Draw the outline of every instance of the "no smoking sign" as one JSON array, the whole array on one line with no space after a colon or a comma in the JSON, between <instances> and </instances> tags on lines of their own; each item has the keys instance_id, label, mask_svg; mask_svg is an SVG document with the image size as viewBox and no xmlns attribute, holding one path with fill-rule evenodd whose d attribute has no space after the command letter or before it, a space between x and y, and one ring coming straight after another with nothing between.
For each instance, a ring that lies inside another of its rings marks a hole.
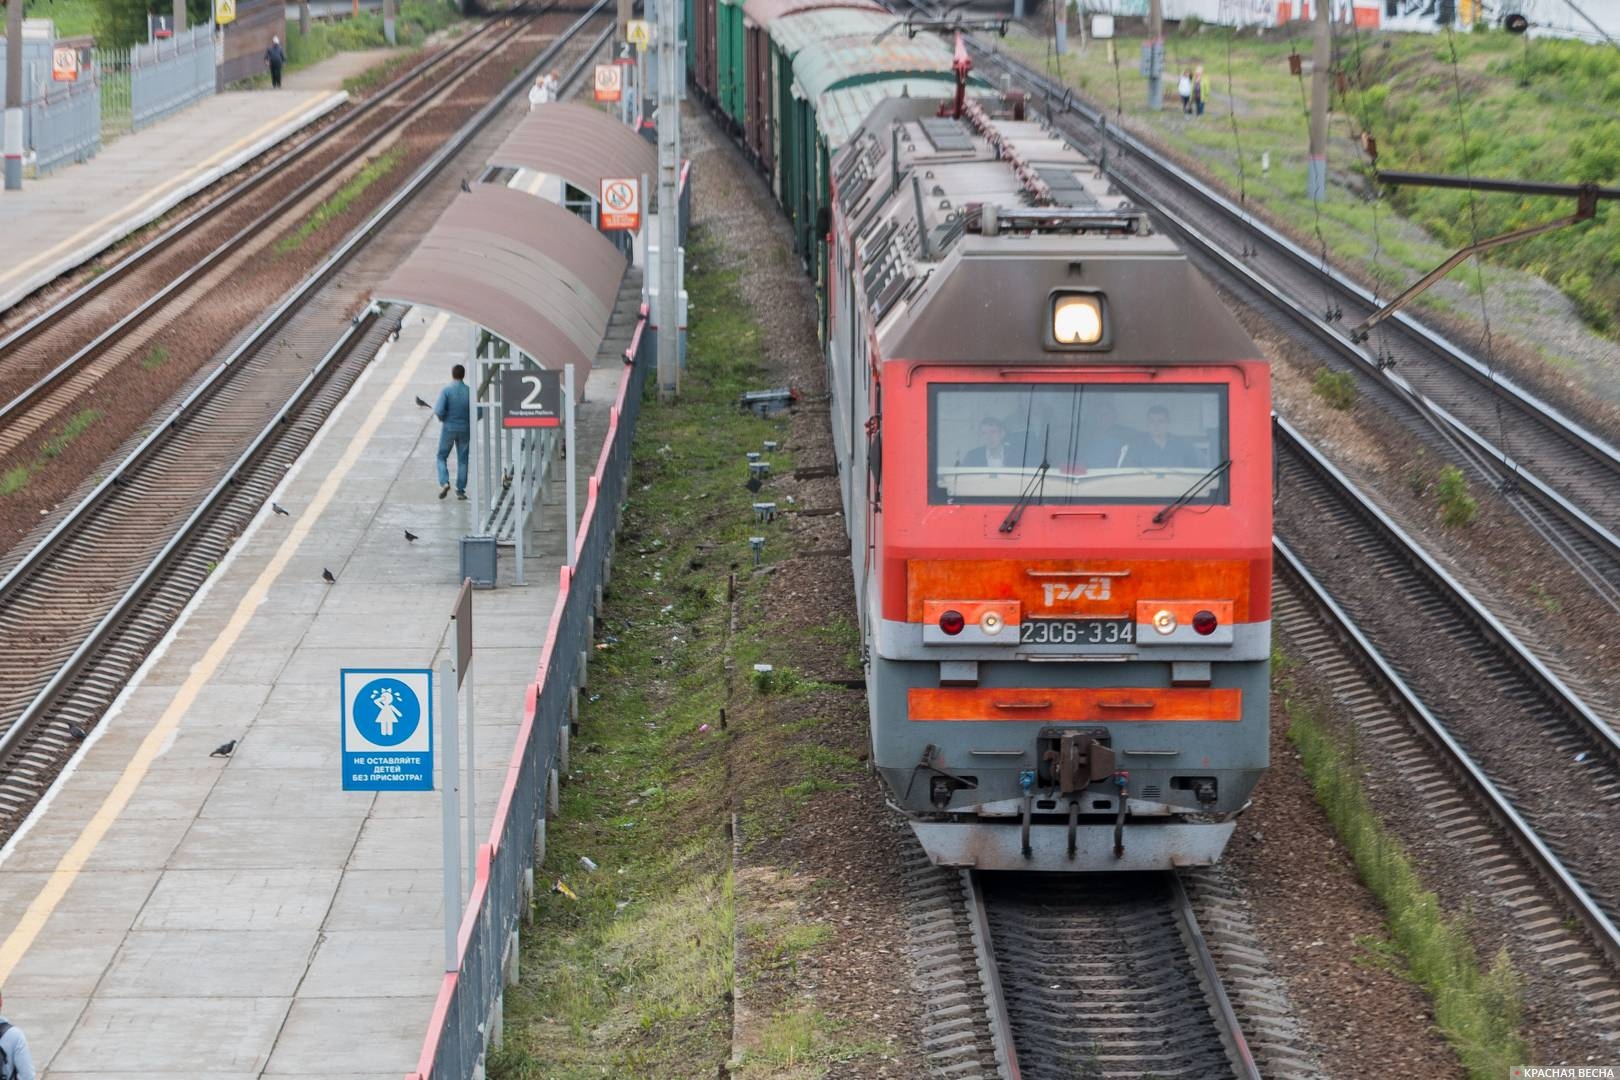
<instances>
[{"instance_id":1,"label":"no smoking sign","mask_svg":"<svg viewBox=\"0 0 1620 1080\"><path fill-rule=\"evenodd\" d=\"M600 228L604 231L638 231L641 223L640 182L635 178L602 178L600 190Z\"/></svg>"}]
</instances>

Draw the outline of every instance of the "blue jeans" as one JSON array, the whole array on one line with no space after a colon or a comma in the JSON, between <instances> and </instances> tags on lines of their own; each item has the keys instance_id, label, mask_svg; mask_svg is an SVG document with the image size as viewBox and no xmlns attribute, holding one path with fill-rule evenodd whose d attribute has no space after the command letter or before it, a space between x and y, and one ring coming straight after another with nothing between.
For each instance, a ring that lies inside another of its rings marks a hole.
<instances>
[{"instance_id":1,"label":"blue jeans","mask_svg":"<svg viewBox=\"0 0 1620 1080\"><path fill-rule=\"evenodd\" d=\"M442 427L437 452L437 472L439 484L443 486L449 484L448 458L452 445L455 447L457 459L457 473L456 486L458 493L464 493L467 485L470 431Z\"/></svg>"}]
</instances>

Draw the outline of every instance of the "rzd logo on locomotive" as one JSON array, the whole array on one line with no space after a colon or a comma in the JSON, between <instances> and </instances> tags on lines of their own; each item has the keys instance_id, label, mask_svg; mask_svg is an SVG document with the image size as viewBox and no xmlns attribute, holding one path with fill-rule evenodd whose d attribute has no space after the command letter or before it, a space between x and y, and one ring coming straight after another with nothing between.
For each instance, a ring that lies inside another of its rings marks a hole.
<instances>
[{"instance_id":1,"label":"rzd logo on locomotive","mask_svg":"<svg viewBox=\"0 0 1620 1080\"><path fill-rule=\"evenodd\" d=\"M1111 599L1111 577L1092 577L1083 581L1070 585L1059 582L1043 582L1045 605L1050 608L1057 601L1081 599L1099 601Z\"/></svg>"}]
</instances>

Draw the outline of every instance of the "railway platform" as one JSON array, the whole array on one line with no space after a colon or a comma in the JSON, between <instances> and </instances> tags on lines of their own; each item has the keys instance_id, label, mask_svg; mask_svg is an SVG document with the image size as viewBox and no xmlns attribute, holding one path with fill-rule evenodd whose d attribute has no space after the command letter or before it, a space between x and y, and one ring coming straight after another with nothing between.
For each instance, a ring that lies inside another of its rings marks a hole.
<instances>
[{"instance_id":1,"label":"railway platform","mask_svg":"<svg viewBox=\"0 0 1620 1080\"><path fill-rule=\"evenodd\" d=\"M445 974L440 793L344 791L340 771L338 677L344 666L433 667L456 647L447 621L459 589L458 542L469 530L471 503L440 499L433 466L440 425L415 399L431 402L469 346L469 325L447 314L412 308L395 340L375 360L272 497L286 515L264 508L93 733L45 803L0 854L0 973L10 1018L26 1029L35 1057L51 1078L104 1079L132 1074L210 1080L271 1076L399 1077L415 1067ZM562 480L558 475L525 558L527 587L513 586L513 555L502 551L497 588L474 594L477 834L488 832L551 620L564 557ZM640 300L640 274L623 283L605 339L591 364L569 467L576 469L582 496L613 419ZM230 756L210 755L234 739Z\"/></svg>"},{"instance_id":2,"label":"railway platform","mask_svg":"<svg viewBox=\"0 0 1620 1080\"><path fill-rule=\"evenodd\" d=\"M306 78L296 87L220 93L156 124L108 143L93 159L25 182L23 190L0 195L0 232L6 236L9 257L0 269L0 312L61 274L86 261L343 104L348 93L332 87L341 81Z\"/></svg>"}]
</instances>

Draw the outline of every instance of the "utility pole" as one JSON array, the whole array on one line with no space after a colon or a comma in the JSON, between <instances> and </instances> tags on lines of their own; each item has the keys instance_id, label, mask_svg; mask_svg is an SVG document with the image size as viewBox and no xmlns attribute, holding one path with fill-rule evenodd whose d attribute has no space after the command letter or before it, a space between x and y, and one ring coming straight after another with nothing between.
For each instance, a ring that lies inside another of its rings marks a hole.
<instances>
[{"instance_id":1,"label":"utility pole","mask_svg":"<svg viewBox=\"0 0 1620 1080\"><path fill-rule=\"evenodd\" d=\"M309 0L299 0L298 8L299 16L299 25L301 37L307 38L310 32L310 15Z\"/></svg>"},{"instance_id":2,"label":"utility pole","mask_svg":"<svg viewBox=\"0 0 1620 1080\"><path fill-rule=\"evenodd\" d=\"M1326 197L1326 149L1328 126L1328 108L1330 88L1331 46L1330 0L1315 0L1315 10L1309 131L1307 197L1316 202Z\"/></svg>"},{"instance_id":3,"label":"utility pole","mask_svg":"<svg viewBox=\"0 0 1620 1080\"><path fill-rule=\"evenodd\" d=\"M659 83L657 125L659 160L658 216L659 231L657 369L660 401L673 402L679 387L679 302L680 284L678 280L679 210L679 86L680 68L678 20L681 0L659 0L659 24L656 31Z\"/></svg>"},{"instance_id":4,"label":"utility pole","mask_svg":"<svg viewBox=\"0 0 1620 1080\"><path fill-rule=\"evenodd\" d=\"M396 0L383 0L383 24L386 43L391 47L397 45L396 28ZM307 0L302 0L301 17L308 11Z\"/></svg>"},{"instance_id":5,"label":"utility pole","mask_svg":"<svg viewBox=\"0 0 1620 1080\"><path fill-rule=\"evenodd\" d=\"M23 50L22 40L23 0L7 0L7 52L3 149L4 153L4 190L22 190L22 181L24 112L22 108Z\"/></svg>"},{"instance_id":6,"label":"utility pole","mask_svg":"<svg viewBox=\"0 0 1620 1080\"><path fill-rule=\"evenodd\" d=\"M1163 106L1164 41L1162 0L1150 0L1148 38L1143 47L1143 73L1148 81L1148 108L1157 113Z\"/></svg>"},{"instance_id":7,"label":"utility pole","mask_svg":"<svg viewBox=\"0 0 1620 1080\"><path fill-rule=\"evenodd\" d=\"M615 29L613 58L622 55L619 46L626 41L626 33L627 23L634 18L634 0L617 0L617 24ZM637 91L639 96L642 90L638 84Z\"/></svg>"},{"instance_id":8,"label":"utility pole","mask_svg":"<svg viewBox=\"0 0 1620 1080\"><path fill-rule=\"evenodd\" d=\"M173 31L176 36L188 27L186 0L173 0L172 11Z\"/></svg>"}]
</instances>

